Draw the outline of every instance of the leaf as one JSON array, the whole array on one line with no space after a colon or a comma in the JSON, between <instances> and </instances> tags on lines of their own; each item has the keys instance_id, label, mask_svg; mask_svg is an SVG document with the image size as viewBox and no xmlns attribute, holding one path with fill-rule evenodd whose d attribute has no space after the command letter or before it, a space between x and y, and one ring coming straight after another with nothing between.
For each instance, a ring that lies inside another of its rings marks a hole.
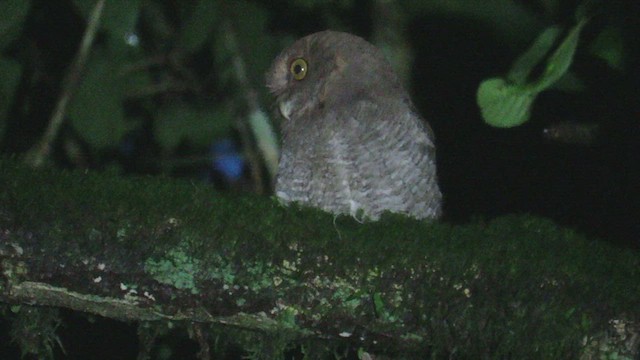
<instances>
[{"instance_id":1,"label":"leaf","mask_svg":"<svg viewBox=\"0 0 640 360\"><path fill-rule=\"evenodd\" d=\"M386 312L384 302L380 294L380 293L374 293L373 296L373 300L375 312L378 314L382 314Z\"/></svg>"},{"instance_id":2,"label":"leaf","mask_svg":"<svg viewBox=\"0 0 640 360\"><path fill-rule=\"evenodd\" d=\"M0 138L3 138L4 129L8 120L8 115L7 113L11 105L15 91L18 85L20 78L22 66L17 62L6 58L0 57L0 79L3 79L0 82Z\"/></svg>"},{"instance_id":3,"label":"leaf","mask_svg":"<svg viewBox=\"0 0 640 360\"><path fill-rule=\"evenodd\" d=\"M279 155L280 152L277 139L268 117L263 111L259 110L249 115L249 122L259 148L263 156L267 168L272 176L275 176L278 167Z\"/></svg>"},{"instance_id":4,"label":"leaf","mask_svg":"<svg viewBox=\"0 0 640 360\"><path fill-rule=\"evenodd\" d=\"M538 37L532 46L515 61L507 77L509 81L515 84L523 84L537 64L544 58L551 49L560 34L560 28L553 26L546 29Z\"/></svg>"},{"instance_id":5,"label":"leaf","mask_svg":"<svg viewBox=\"0 0 640 360\"><path fill-rule=\"evenodd\" d=\"M105 5L104 20L104 27L118 36L122 38L127 34L135 31L135 28L141 6L141 0L109 0Z\"/></svg>"},{"instance_id":6,"label":"leaf","mask_svg":"<svg viewBox=\"0 0 640 360\"><path fill-rule=\"evenodd\" d=\"M105 3L100 24L105 31L109 40L106 47L94 46L79 86L75 92L69 108L72 126L76 128L82 138L92 146L98 149L117 145L128 131L136 127L137 123L126 119L123 107L127 91L134 86L143 87L150 83L150 74L146 72L140 72L124 74L124 70L130 63L140 60L142 54L131 40L135 35L135 28L138 18L140 7L140 1L110 0ZM76 4L86 17L90 16L97 2L93 1L76 1Z\"/></svg>"},{"instance_id":7,"label":"leaf","mask_svg":"<svg viewBox=\"0 0 640 360\"><path fill-rule=\"evenodd\" d=\"M179 44L188 52L193 52L197 50L202 46L214 27L213 25L219 23L217 2L206 0L199 0L189 15L189 17L185 22L183 27L179 35Z\"/></svg>"},{"instance_id":8,"label":"leaf","mask_svg":"<svg viewBox=\"0 0 640 360\"><path fill-rule=\"evenodd\" d=\"M24 21L30 7L31 3L29 0L2 0L0 3L0 50L7 46L10 42L15 40L22 31Z\"/></svg>"},{"instance_id":9,"label":"leaf","mask_svg":"<svg viewBox=\"0 0 640 360\"><path fill-rule=\"evenodd\" d=\"M121 73L123 64L107 56L103 52L102 56L96 56L89 61L86 71L79 87L76 91L69 108L69 115L71 119L71 123L85 141L94 147L99 148L116 145L128 131L134 127L136 123L126 122L123 106L126 87L128 80Z\"/></svg>"},{"instance_id":10,"label":"leaf","mask_svg":"<svg viewBox=\"0 0 640 360\"><path fill-rule=\"evenodd\" d=\"M213 139L222 137L228 133L231 127L232 117L230 111L223 107L198 107L191 104L181 103L177 103L163 108L158 112L154 130L154 134L156 139L164 149L171 151L177 147L182 141L186 141L190 144L197 146L208 146Z\"/></svg>"},{"instance_id":11,"label":"leaf","mask_svg":"<svg viewBox=\"0 0 640 360\"><path fill-rule=\"evenodd\" d=\"M252 2L244 1L228 2L230 9L230 13L234 15L236 19L243 18L251 19L251 21L240 23L235 22L233 30L235 31L240 54L245 63L247 75L250 82L259 86L263 86L264 80L264 71L269 68L272 60L278 51L278 46L273 37L268 35L266 28L268 18L268 14L265 8ZM217 48L213 52L221 51L228 54L230 50ZM226 42L222 40L215 41L224 47ZM225 32L218 32L217 37L226 36ZM271 54L274 56L260 56L257 54Z\"/></svg>"},{"instance_id":12,"label":"leaf","mask_svg":"<svg viewBox=\"0 0 640 360\"><path fill-rule=\"evenodd\" d=\"M482 115L486 123L493 126L503 128L511 127L520 125L528 120L531 114L531 107L537 93L526 90L520 86L507 84L502 78L492 78L482 82L477 93L477 102L480 107Z\"/></svg>"},{"instance_id":13,"label":"leaf","mask_svg":"<svg viewBox=\"0 0 640 360\"><path fill-rule=\"evenodd\" d=\"M565 92L581 92L585 90L586 86L584 82L576 73L571 71L567 71L558 81L553 84L553 88L560 91Z\"/></svg>"},{"instance_id":14,"label":"leaf","mask_svg":"<svg viewBox=\"0 0 640 360\"><path fill-rule=\"evenodd\" d=\"M623 70L625 63L625 52L623 34L621 28L612 26L603 30L592 43L590 47L590 53L606 62L610 67L619 70Z\"/></svg>"},{"instance_id":15,"label":"leaf","mask_svg":"<svg viewBox=\"0 0 640 360\"><path fill-rule=\"evenodd\" d=\"M545 90L559 79L565 74L572 62L578 43L580 32L586 24L588 20L582 20L571 30L565 39L548 59L544 72L540 79L535 86L540 91Z\"/></svg>"},{"instance_id":16,"label":"leaf","mask_svg":"<svg viewBox=\"0 0 640 360\"><path fill-rule=\"evenodd\" d=\"M101 20L101 27L105 29L109 38L109 47L129 47L131 36L135 35L138 18L141 7L141 0L108 0L105 4L104 11ZM86 19L95 5L96 1L76 0L75 4L81 11Z\"/></svg>"},{"instance_id":17,"label":"leaf","mask_svg":"<svg viewBox=\"0 0 640 360\"><path fill-rule=\"evenodd\" d=\"M572 62L582 28L586 25L587 20L582 20L574 27L547 60L543 72L539 78L530 82L526 82L531 72L544 57L557 35L557 29L551 28L544 31L535 42L514 64L506 79L500 78L493 78L483 81L478 88L476 99L485 122L490 125L503 128L517 126L529 120L533 102L538 94L553 85L565 75Z\"/></svg>"}]
</instances>

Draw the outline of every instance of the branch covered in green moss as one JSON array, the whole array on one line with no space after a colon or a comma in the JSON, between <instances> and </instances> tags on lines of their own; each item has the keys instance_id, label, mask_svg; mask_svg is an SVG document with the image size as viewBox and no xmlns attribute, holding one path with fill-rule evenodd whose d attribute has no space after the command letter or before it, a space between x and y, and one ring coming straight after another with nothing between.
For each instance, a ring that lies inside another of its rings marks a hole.
<instances>
[{"instance_id":1,"label":"branch covered in green moss","mask_svg":"<svg viewBox=\"0 0 640 360\"><path fill-rule=\"evenodd\" d=\"M210 187L163 178L124 179L110 174L28 169L11 160L0 160L0 261L1 267L0 302L60 307L126 321L199 323L198 332L210 326L228 328L270 340L255 343L283 348L312 341L323 343L315 349L352 348L396 358L414 358L428 353L435 357L594 358L602 354L637 355L640 318L640 261L637 253L614 248L533 216L511 216L459 226L418 221L390 214L378 222L365 224L310 209L284 208L271 198L251 196L233 197L214 192Z\"/></svg>"}]
</instances>

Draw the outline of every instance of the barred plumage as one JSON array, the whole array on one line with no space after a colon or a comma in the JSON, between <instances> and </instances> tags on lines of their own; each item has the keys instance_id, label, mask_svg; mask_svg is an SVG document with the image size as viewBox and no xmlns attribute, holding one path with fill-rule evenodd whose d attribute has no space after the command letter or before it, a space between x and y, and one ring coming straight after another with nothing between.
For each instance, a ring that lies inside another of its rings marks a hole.
<instances>
[{"instance_id":1,"label":"barred plumage","mask_svg":"<svg viewBox=\"0 0 640 360\"><path fill-rule=\"evenodd\" d=\"M324 31L300 39L278 56L267 76L267 86L276 97L278 106L284 119L281 125L282 149L276 183L276 195L284 202L295 202L320 208L335 214L350 214L358 219L365 218L376 220L385 211L403 213L416 218L436 218L440 215L442 198L437 182L434 137L428 125L415 111L410 99L390 65L379 50L360 37L340 32Z\"/></svg>"}]
</instances>

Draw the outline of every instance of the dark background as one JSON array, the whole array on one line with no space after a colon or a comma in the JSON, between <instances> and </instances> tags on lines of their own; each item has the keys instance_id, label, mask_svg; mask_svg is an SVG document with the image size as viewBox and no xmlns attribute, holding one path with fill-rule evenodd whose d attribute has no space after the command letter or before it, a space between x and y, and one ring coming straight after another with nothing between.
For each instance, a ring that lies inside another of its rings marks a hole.
<instances>
[{"instance_id":1,"label":"dark background","mask_svg":"<svg viewBox=\"0 0 640 360\"><path fill-rule=\"evenodd\" d=\"M478 84L489 77L504 76L514 61L548 25L560 25L566 30L575 24L580 1L439 1L391 2L385 6L382 1L134 1L108 0L103 21L65 117L65 122L56 136L47 165L65 168L111 169L124 174L166 174L209 182L222 191L269 193L269 176L246 119L255 108L246 100L248 91L257 94L260 108L271 115L271 100L264 88L264 72L277 53L300 36L328 28L351 32L398 51L410 70L403 73L417 107L436 133L439 178L445 197L445 221L459 223L511 213L529 213L547 217L587 235L629 250L640 248L640 106L639 5L634 1L589 2L592 19L583 31L570 73L581 85L572 91L551 88L536 99L529 122L506 130L485 124L475 100ZM0 35L0 96L0 149L3 154L25 156L41 139L59 99L66 92L64 82L84 32L93 1L4 1L19 4L0 15L0 23L9 24ZM60 336L68 358L92 358L103 352L106 358L134 358L136 352L135 327L100 319L93 323L68 313L71 322L60 327ZM1 358L17 358L20 353L7 342L0 353ZM243 79L234 71L234 61L244 62L247 78ZM563 126L557 137L545 136L545 131ZM2 338L8 339L8 328L3 327ZM235 48L224 39L235 38ZM575 141L575 133L586 134Z\"/></svg>"}]
</instances>

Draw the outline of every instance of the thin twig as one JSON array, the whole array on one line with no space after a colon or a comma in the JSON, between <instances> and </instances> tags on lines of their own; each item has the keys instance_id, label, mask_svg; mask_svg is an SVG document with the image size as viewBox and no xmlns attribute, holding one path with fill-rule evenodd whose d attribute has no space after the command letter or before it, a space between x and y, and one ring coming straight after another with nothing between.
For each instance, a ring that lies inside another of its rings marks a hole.
<instances>
[{"instance_id":1,"label":"thin twig","mask_svg":"<svg viewBox=\"0 0 640 360\"><path fill-rule=\"evenodd\" d=\"M26 157L26 162L35 167L41 166L48 157L51 151L52 145L58 134L64 119L68 105L79 82L83 68L86 63L88 56L96 35L104 8L105 0L98 0L91 12L88 23L79 48L69 69L65 75L62 85L62 92L58 100L47 129L40 142L30 150Z\"/></svg>"},{"instance_id":2,"label":"thin twig","mask_svg":"<svg viewBox=\"0 0 640 360\"><path fill-rule=\"evenodd\" d=\"M235 31L229 19L225 19L222 25L223 37L227 48L232 55L232 63L239 86L244 97L245 103L248 109L248 113L247 120L242 125L238 126L243 141L243 145L247 145L251 136L243 129L250 128L252 133L270 176L269 180L273 181L277 170L278 163L279 149L274 131L268 121L268 118L260 106L257 91L251 86L247 77L246 66L239 47ZM263 185L263 180L260 172L261 167L256 158L252 156L248 156L251 162L252 174L256 188L259 192Z\"/></svg>"}]
</instances>

